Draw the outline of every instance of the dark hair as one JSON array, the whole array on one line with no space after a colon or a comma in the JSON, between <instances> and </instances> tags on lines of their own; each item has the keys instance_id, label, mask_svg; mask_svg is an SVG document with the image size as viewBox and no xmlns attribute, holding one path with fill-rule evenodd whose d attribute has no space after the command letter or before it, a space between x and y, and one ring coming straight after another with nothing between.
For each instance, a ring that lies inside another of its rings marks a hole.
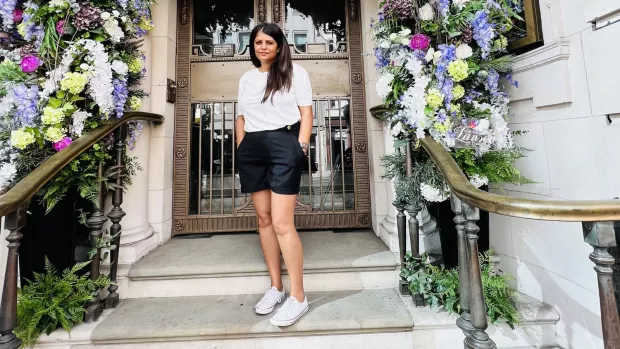
<instances>
[{"instance_id":1,"label":"dark hair","mask_svg":"<svg viewBox=\"0 0 620 349\"><path fill-rule=\"evenodd\" d=\"M254 44L257 35L261 32L273 38L278 46L278 51L269 71L267 83L264 96L262 102L264 102L271 96L272 100L275 93L279 91L289 91L292 85L292 80L293 70L292 59L289 45L284 34L278 25L274 23L261 23L256 26L251 33L250 40L250 55L253 65L258 68L262 65L256 54Z\"/></svg>"}]
</instances>

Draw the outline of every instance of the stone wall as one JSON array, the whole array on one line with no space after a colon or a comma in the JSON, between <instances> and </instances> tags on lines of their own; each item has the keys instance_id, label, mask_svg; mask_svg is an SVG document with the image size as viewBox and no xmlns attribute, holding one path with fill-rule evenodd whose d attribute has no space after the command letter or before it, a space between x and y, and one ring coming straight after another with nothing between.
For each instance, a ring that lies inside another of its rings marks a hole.
<instances>
[{"instance_id":1,"label":"stone wall","mask_svg":"<svg viewBox=\"0 0 620 349\"><path fill-rule=\"evenodd\" d=\"M593 28L592 20L599 27L620 17L615 11L620 9L620 4L615 0L600 0L592 2L577 0L539 0L545 46L518 57L515 66L515 76L521 87L510 91L515 114L511 128L529 131L518 139L518 144L534 151L518 163L522 173L538 183L519 187L509 186L505 188L510 196L534 199L565 199L569 200L608 199L620 196L620 99L617 92L620 87L620 70L618 66L620 22L598 29ZM580 224L535 221L491 215L491 245L502 258L500 268L517 277L515 288L553 306L560 312L561 321L556 330L560 345L565 348L603 348L596 274L588 257L593 248L584 243Z\"/></svg>"}]
</instances>

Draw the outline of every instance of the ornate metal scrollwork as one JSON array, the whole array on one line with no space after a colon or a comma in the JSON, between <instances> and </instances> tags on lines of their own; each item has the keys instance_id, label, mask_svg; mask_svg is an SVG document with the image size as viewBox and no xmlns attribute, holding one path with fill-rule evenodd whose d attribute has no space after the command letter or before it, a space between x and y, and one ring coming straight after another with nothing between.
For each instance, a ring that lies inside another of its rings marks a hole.
<instances>
[{"instance_id":1,"label":"ornate metal scrollwork","mask_svg":"<svg viewBox=\"0 0 620 349\"><path fill-rule=\"evenodd\" d=\"M358 220L359 218L359 223L364 226L369 224L370 222L370 218L369 214L367 214L363 213L365 214L360 214Z\"/></svg>"},{"instance_id":2,"label":"ornate metal scrollwork","mask_svg":"<svg viewBox=\"0 0 620 349\"><path fill-rule=\"evenodd\" d=\"M272 21L275 23L279 23L282 19L282 4L281 0L272 0Z\"/></svg>"},{"instance_id":3,"label":"ornate metal scrollwork","mask_svg":"<svg viewBox=\"0 0 620 349\"><path fill-rule=\"evenodd\" d=\"M186 78L180 78L177 84L178 89L179 88L187 88L188 86L188 79Z\"/></svg>"},{"instance_id":4,"label":"ornate metal scrollwork","mask_svg":"<svg viewBox=\"0 0 620 349\"><path fill-rule=\"evenodd\" d=\"M184 222L180 220L175 220L175 225L174 223L175 231L182 231L184 227Z\"/></svg>"},{"instance_id":5,"label":"ornate metal scrollwork","mask_svg":"<svg viewBox=\"0 0 620 349\"><path fill-rule=\"evenodd\" d=\"M187 152L186 148L177 148L175 152L176 157L179 158L185 158L187 154Z\"/></svg>"},{"instance_id":6,"label":"ornate metal scrollwork","mask_svg":"<svg viewBox=\"0 0 620 349\"><path fill-rule=\"evenodd\" d=\"M188 0L183 0L181 9L180 18L181 16L180 20L182 25L187 25L188 21Z\"/></svg>"},{"instance_id":7,"label":"ornate metal scrollwork","mask_svg":"<svg viewBox=\"0 0 620 349\"><path fill-rule=\"evenodd\" d=\"M262 23L266 22L267 20L267 0L259 0L258 7L258 21Z\"/></svg>"},{"instance_id":8,"label":"ornate metal scrollwork","mask_svg":"<svg viewBox=\"0 0 620 349\"><path fill-rule=\"evenodd\" d=\"M355 144L355 151L358 153L366 153L367 151L367 147L365 142L360 142Z\"/></svg>"},{"instance_id":9,"label":"ornate metal scrollwork","mask_svg":"<svg viewBox=\"0 0 620 349\"><path fill-rule=\"evenodd\" d=\"M351 79L353 83L358 84L362 82L363 78L363 77L361 73L353 73L351 77Z\"/></svg>"}]
</instances>

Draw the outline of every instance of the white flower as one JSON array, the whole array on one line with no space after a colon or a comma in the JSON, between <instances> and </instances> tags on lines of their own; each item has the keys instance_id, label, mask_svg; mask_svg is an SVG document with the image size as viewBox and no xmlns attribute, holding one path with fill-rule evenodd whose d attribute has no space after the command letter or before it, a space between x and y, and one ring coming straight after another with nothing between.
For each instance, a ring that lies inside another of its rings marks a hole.
<instances>
[{"instance_id":1,"label":"white flower","mask_svg":"<svg viewBox=\"0 0 620 349\"><path fill-rule=\"evenodd\" d=\"M81 63L83 64L80 64L80 69L82 69L84 71L88 71L90 68L91 67L87 64L85 63Z\"/></svg>"},{"instance_id":2,"label":"white flower","mask_svg":"<svg viewBox=\"0 0 620 349\"><path fill-rule=\"evenodd\" d=\"M128 65L123 62L119 60L116 60L112 62L111 67L117 74L125 76L128 72Z\"/></svg>"},{"instance_id":3,"label":"white flower","mask_svg":"<svg viewBox=\"0 0 620 349\"><path fill-rule=\"evenodd\" d=\"M410 39L408 38L402 38L401 43L401 44L407 46L405 45L409 45Z\"/></svg>"},{"instance_id":4,"label":"white flower","mask_svg":"<svg viewBox=\"0 0 620 349\"><path fill-rule=\"evenodd\" d=\"M410 29L406 28L402 30L398 33L399 36L404 37L405 37L411 34L413 32Z\"/></svg>"},{"instance_id":5,"label":"white flower","mask_svg":"<svg viewBox=\"0 0 620 349\"><path fill-rule=\"evenodd\" d=\"M391 45L390 41L386 40L381 40L379 43L379 47L382 48L387 49L391 47Z\"/></svg>"},{"instance_id":6,"label":"white flower","mask_svg":"<svg viewBox=\"0 0 620 349\"><path fill-rule=\"evenodd\" d=\"M118 17L120 14L120 12L116 10L113 10L112 13L114 17Z\"/></svg>"},{"instance_id":7,"label":"white flower","mask_svg":"<svg viewBox=\"0 0 620 349\"><path fill-rule=\"evenodd\" d=\"M427 52L425 59L427 63L434 59L435 49L431 47L430 47Z\"/></svg>"},{"instance_id":8,"label":"white flower","mask_svg":"<svg viewBox=\"0 0 620 349\"><path fill-rule=\"evenodd\" d=\"M476 131L483 133L487 131L489 129L490 123L488 119L480 119L479 121L478 119L478 124L475 128Z\"/></svg>"},{"instance_id":9,"label":"white flower","mask_svg":"<svg viewBox=\"0 0 620 349\"><path fill-rule=\"evenodd\" d=\"M479 188L485 185L488 185L489 181L487 177L485 176L480 176L476 174L470 177L470 182L474 187Z\"/></svg>"},{"instance_id":10,"label":"white flower","mask_svg":"<svg viewBox=\"0 0 620 349\"><path fill-rule=\"evenodd\" d=\"M394 78L393 74L389 73L385 73L377 80L376 85L377 94L383 99L387 98L387 97L391 91L392 93L392 88L391 84Z\"/></svg>"},{"instance_id":11,"label":"white flower","mask_svg":"<svg viewBox=\"0 0 620 349\"><path fill-rule=\"evenodd\" d=\"M442 56L442 55L441 51L436 51L435 53L434 51L433 60L434 64L437 64Z\"/></svg>"},{"instance_id":12,"label":"white flower","mask_svg":"<svg viewBox=\"0 0 620 349\"><path fill-rule=\"evenodd\" d=\"M8 187L13 179L17 173L16 166L12 163L2 163L0 167L0 190L3 190Z\"/></svg>"},{"instance_id":13,"label":"white flower","mask_svg":"<svg viewBox=\"0 0 620 349\"><path fill-rule=\"evenodd\" d=\"M81 110L77 110L79 111L74 112L72 116L73 122L71 131L74 135L78 137L82 136L83 128L84 128L84 124L85 120L93 115L91 113Z\"/></svg>"},{"instance_id":14,"label":"white flower","mask_svg":"<svg viewBox=\"0 0 620 349\"><path fill-rule=\"evenodd\" d=\"M62 7L68 1L64 0L52 0L49 2L49 6L52 7Z\"/></svg>"},{"instance_id":15,"label":"white flower","mask_svg":"<svg viewBox=\"0 0 620 349\"><path fill-rule=\"evenodd\" d=\"M470 1L468 0L453 0L453 6L459 9L460 10L462 10L465 5Z\"/></svg>"},{"instance_id":16,"label":"white flower","mask_svg":"<svg viewBox=\"0 0 620 349\"><path fill-rule=\"evenodd\" d=\"M120 19L124 24L127 20L127 17L125 16L121 16Z\"/></svg>"},{"instance_id":17,"label":"white flower","mask_svg":"<svg viewBox=\"0 0 620 349\"><path fill-rule=\"evenodd\" d=\"M467 44L462 44L456 47L456 57L459 59L466 59L472 56L473 55L473 51L471 47Z\"/></svg>"},{"instance_id":18,"label":"white flower","mask_svg":"<svg viewBox=\"0 0 620 349\"><path fill-rule=\"evenodd\" d=\"M420 187L421 193L425 200L429 202L442 202L447 199L449 195L449 191L440 189L432 186L425 183L421 183Z\"/></svg>"},{"instance_id":19,"label":"white flower","mask_svg":"<svg viewBox=\"0 0 620 349\"><path fill-rule=\"evenodd\" d=\"M104 21L108 20L111 16L109 12L102 12L100 16Z\"/></svg>"},{"instance_id":20,"label":"white flower","mask_svg":"<svg viewBox=\"0 0 620 349\"><path fill-rule=\"evenodd\" d=\"M419 15L421 20L426 21L430 21L434 19L435 15L434 11L430 3L427 3L419 9Z\"/></svg>"},{"instance_id":21,"label":"white flower","mask_svg":"<svg viewBox=\"0 0 620 349\"><path fill-rule=\"evenodd\" d=\"M104 24L104 28L106 31L111 37L112 42L117 43L124 37L124 33L122 29L119 25L116 19L112 18L109 18Z\"/></svg>"},{"instance_id":22,"label":"white flower","mask_svg":"<svg viewBox=\"0 0 620 349\"><path fill-rule=\"evenodd\" d=\"M401 134L403 130L401 122L397 122L394 126L391 131L392 136L395 137L396 137Z\"/></svg>"},{"instance_id":23,"label":"white flower","mask_svg":"<svg viewBox=\"0 0 620 349\"><path fill-rule=\"evenodd\" d=\"M416 57L415 57L413 53L411 53L408 60L406 61L405 68L412 74L414 78L416 78L420 75L423 68L422 62Z\"/></svg>"}]
</instances>

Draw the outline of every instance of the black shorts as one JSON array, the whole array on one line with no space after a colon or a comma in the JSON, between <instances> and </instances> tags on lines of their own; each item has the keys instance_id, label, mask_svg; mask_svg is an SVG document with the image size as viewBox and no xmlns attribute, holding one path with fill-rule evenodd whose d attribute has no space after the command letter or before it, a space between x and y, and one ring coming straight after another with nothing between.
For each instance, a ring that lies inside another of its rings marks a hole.
<instances>
[{"instance_id":1,"label":"black shorts","mask_svg":"<svg viewBox=\"0 0 620 349\"><path fill-rule=\"evenodd\" d=\"M238 168L242 193L252 193L264 190L271 189L274 193L290 195L299 193L303 163L305 156L298 140L298 123L290 129L285 128L277 130L254 132L247 132L237 150L236 160Z\"/></svg>"}]
</instances>

